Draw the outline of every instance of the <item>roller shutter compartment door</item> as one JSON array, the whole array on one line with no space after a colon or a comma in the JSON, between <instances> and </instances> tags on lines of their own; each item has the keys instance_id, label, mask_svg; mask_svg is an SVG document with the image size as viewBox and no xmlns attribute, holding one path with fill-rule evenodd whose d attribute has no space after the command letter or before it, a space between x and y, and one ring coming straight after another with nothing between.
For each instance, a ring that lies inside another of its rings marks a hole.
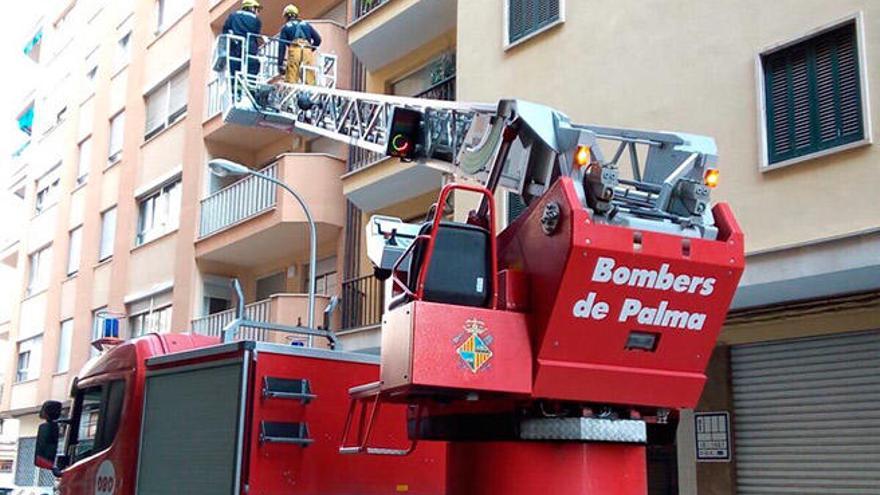
<instances>
[{"instance_id":1,"label":"roller shutter compartment door","mask_svg":"<svg viewBox=\"0 0 880 495\"><path fill-rule=\"evenodd\" d=\"M880 495L880 331L860 333L739 346L731 348L731 362L735 416L735 455L737 471L737 494L769 494Z\"/></svg>"}]
</instances>

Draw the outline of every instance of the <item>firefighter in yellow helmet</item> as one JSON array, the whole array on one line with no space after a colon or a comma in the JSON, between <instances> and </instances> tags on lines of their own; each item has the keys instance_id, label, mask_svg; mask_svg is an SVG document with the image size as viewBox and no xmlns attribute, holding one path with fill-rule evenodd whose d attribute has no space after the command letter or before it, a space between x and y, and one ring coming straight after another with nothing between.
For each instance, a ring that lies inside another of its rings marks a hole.
<instances>
[{"instance_id":1,"label":"firefighter in yellow helmet","mask_svg":"<svg viewBox=\"0 0 880 495\"><path fill-rule=\"evenodd\" d=\"M316 67L316 61L315 51L320 45L322 41L321 36L313 26L300 18L299 10L295 5L291 4L285 7L283 13L285 22L279 35L281 46L279 62L279 71L285 73L286 82L294 84L307 84L316 85L316 69L308 69Z\"/></svg>"}]
</instances>

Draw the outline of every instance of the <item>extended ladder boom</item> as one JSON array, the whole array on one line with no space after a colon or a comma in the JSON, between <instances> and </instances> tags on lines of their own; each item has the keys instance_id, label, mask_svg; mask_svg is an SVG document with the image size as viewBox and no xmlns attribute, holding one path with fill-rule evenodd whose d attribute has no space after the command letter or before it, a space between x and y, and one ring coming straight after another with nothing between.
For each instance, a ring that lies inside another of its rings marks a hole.
<instances>
[{"instance_id":1,"label":"extended ladder boom","mask_svg":"<svg viewBox=\"0 0 880 495\"><path fill-rule=\"evenodd\" d=\"M541 196L560 175L574 178L583 202L599 221L636 228L668 232L692 237L713 238L718 234L709 208L710 190L717 178L715 141L710 138L687 134L573 124L565 114L543 105L517 100L501 100L497 105L411 98L336 89L335 56L319 54L316 67L302 67L317 74L315 86L283 83L277 71L281 40L269 39L254 55L233 46L250 46L248 40L227 35L219 40L220 47L226 46L226 62L214 66L226 68L221 76L229 86L225 121L242 125L271 127L334 140L379 154L430 162L452 175L477 181L494 190L500 186L521 195L527 203ZM233 74L229 69L235 66L242 68Z\"/></svg>"}]
</instances>

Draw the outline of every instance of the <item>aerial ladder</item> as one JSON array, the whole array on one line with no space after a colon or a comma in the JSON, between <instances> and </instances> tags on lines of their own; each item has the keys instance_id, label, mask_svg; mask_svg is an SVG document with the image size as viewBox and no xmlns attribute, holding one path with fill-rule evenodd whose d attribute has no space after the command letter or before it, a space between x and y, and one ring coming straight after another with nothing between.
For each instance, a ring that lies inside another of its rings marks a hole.
<instances>
[{"instance_id":1,"label":"aerial ladder","mask_svg":"<svg viewBox=\"0 0 880 495\"><path fill-rule=\"evenodd\" d=\"M645 444L672 440L680 409L695 407L706 379L705 370L744 267L743 235L728 205L711 203L711 191L718 183L717 150L712 138L688 134L577 124L556 109L520 100L502 100L496 104L425 100L336 89L332 60L321 54L318 58L316 86L282 83L277 72L278 40L269 40L254 54L225 52L228 61L242 70L222 74L230 88L225 121L242 125L273 128L329 139L388 156L442 168L451 178L425 223L407 224L395 218L376 216L367 224L368 253L380 278L391 279L394 296L383 319L380 381L353 388L340 454L408 455L419 441L449 441L447 476L449 493L646 494ZM410 446L371 446L371 428L386 403L407 404ZM503 231L496 228L495 194L504 189L522 197L527 210ZM456 191L479 195L482 200L463 223L445 219L445 207ZM248 44L248 40L221 37L220 43Z\"/></svg>"}]
</instances>

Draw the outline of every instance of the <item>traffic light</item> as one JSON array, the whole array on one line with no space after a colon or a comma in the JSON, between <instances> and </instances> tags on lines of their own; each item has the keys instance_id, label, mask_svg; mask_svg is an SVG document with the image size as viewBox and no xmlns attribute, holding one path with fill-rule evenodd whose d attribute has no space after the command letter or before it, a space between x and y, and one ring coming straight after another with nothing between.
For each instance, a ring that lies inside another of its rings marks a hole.
<instances>
[{"instance_id":1,"label":"traffic light","mask_svg":"<svg viewBox=\"0 0 880 495\"><path fill-rule=\"evenodd\" d=\"M388 137L386 152L388 156L396 157L406 160L413 160L417 158L422 151L423 145L422 113L420 111L397 107L393 109Z\"/></svg>"}]
</instances>

